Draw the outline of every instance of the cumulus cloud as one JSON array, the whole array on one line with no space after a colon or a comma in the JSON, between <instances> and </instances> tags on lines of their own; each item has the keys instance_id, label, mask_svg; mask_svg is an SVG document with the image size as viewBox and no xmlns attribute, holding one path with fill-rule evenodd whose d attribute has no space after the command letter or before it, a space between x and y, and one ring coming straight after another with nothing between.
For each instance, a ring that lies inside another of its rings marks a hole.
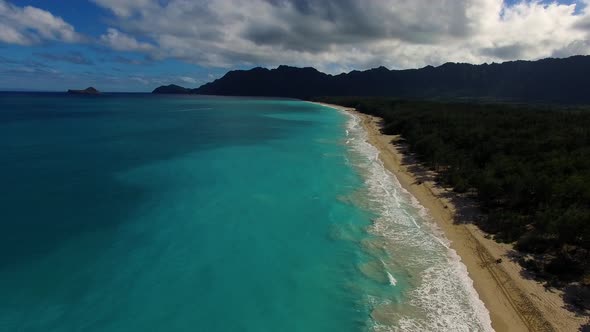
<instances>
[{"instance_id":1,"label":"cumulus cloud","mask_svg":"<svg viewBox=\"0 0 590 332\"><path fill-rule=\"evenodd\" d=\"M394 0L372 1L346 0L245 0L194 1L170 0L166 1L134 0L93 0L99 5L111 11L117 28L129 34L125 35L114 29L109 29L108 39L122 39L121 44L112 43L112 48L145 51L155 58L175 58L207 66L228 67L254 65L275 65L279 64L312 65L332 72L342 70L385 65L391 68L417 67L429 64L437 65L448 61L477 63L516 59L535 59L555 55L589 54L590 13L586 8L587 0L582 4L563 4L524 0L509 5L500 0ZM139 43L134 37L150 40L153 44Z\"/></svg>"},{"instance_id":2,"label":"cumulus cloud","mask_svg":"<svg viewBox=\"0 0 590 332\"><path fill-rule=\"evenodd\" d=\"M186 83L192 84L196 84L197 82L197 80L191 77L183 76L182 76L178 78L178 79Z\"/></svg>"},{"instance_id":3,"label":"cumulus cloud","mask_svg":"<svg viewBox=\"0 0 590 332\"><path fill-rule=\"evenodd\" d=\"M104 7L109 9L114 12L117 16L125 18L129 17L135 13L147 10L153 10L159 8L158 1L148 0L128 0L124 1L112 0L92 0L96 3Z\"/></svg>"},{"instance_id":4,"label":"cumulus cloud","mask_svg":"<svg viewBox=\"0 0 590 332\"><path fill-rule=\"evenodd\" d=\"M138 84L151 87L156 86L167 84L173 84L182 85L192 84L192 85L200 83L200 84L205 83L204 81L195 79L191 77L181 76L170 76L166 75L158 76L153 76L137 75L138 74L119 78L122 80L126 80L131 81Z\"/></svg>"},{"instance_id":5,"label":"cumulus cloud","mask_svg":"<svg viewBox=\"0 0 590 332\"><path fill-rule=\"evenodd\" d=\"M115 50L122 51L150 51L154 49L154 46L148 43L139 41L133 37L121 32L114 28L108 28L107 33L100 36L100 41L105 45Z\"/></svg>"},{"instance_id":6,"label":"cumulus cloud","mask_svg":"<svg viewBox=\"0 0 590 332\"><path fill-rule=\"evenodd\" d=\"M551 56L565 56L590 53L590 0L581 0L572 4L531 0L518 0L509 4L501 0L388 0L372 1L350 0L193 0L92 0L98 5L111 12L110 27L98 39L98 43L118 51L140 52L150 59L174 58L209 67L235 67L259 65L271 66L281 64L312 66L331 72L361 69L383 65L392 68L408 68L440 64L448 61L477 63L521 59L536 59ZM29 6L21 7L0 0L0 42L27 45L53 40L78 43L82 38L69 23L47 11ZM70 62L85 61L69 55Z\"/></svg>"},{"instance_id":7,"label":"cumulus cloud","mask_svg":"<svg viewBox=\"0 0 590 332\"><path fill-rule=\"evenodd\" d=\"M19 7L9 3L4 0L0 0L0 42L12 44L27 45L37 44L46 41L80 42L82 38L75 30L73 26L63 20L62 18L55 16L49 12L32 6Z\"/></svg>"}]
</instances>

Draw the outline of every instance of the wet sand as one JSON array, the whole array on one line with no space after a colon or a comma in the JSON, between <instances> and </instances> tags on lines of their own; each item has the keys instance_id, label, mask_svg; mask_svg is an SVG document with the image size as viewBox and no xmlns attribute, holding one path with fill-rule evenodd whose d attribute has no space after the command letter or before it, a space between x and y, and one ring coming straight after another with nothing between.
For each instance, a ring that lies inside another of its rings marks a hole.
<instances>
[{"instance_id":1,"label":"wet sand","mask_svg":"<svg viewBox=\"0 0 590 332\"><path fill-rule=\"evenodd\" d=\"M515 253L510 245L498 243L488 238L485 233L471 223L480 215L473 201L437 184L435 180L436 174L419 164L407 150L399 136L385 135L381 133L381 119L336 105L322 104L326 106L350 112L362 119L363 126L367 132L369 142L379 150L380 158L387 169L395 175L403 187L411 193L428 211L430 215L451 242L451 248L455 250L467 268L476 290L490 313L493 328L498 332L507 331L577 331L586 320L565 309L561 291L547 289L540 283L524 277L520 266L509 258ZM496 259L502 259L502 263L497 263Z\"/></svg>"}]
</instances>

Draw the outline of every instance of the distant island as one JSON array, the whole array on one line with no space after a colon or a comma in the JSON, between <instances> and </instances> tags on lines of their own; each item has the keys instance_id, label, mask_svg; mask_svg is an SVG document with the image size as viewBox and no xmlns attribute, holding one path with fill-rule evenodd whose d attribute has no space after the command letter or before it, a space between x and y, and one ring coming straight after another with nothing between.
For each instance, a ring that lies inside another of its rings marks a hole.
<instances>
[{"instance_id":1,"label":"distant island","mask_svg":"<svg viewBox=\"0 0 590 332\"><path fill-rule=\"evenodd\" d=\"M392 70L383 67L362 71L353 71L336 75L325 74L313 68L303 68L280 66L276 69L256 68L249 70L238 70L230 71L221 78L194 89L190 89L175 85L162 86L155 89L152 93L245 96L288 97L305 99L320 96L374 96L408 98L477 99L537 102L576 103L590 103L590 95L586 87L587 78L590 73L590 56L574 56L561 59L550 58L534 61L513 61L501 63L475 65L460 63L447 63L437 67L429 66L420 69Z\"/></svg>"},{"instance_id":2,"label":"distant island","mask_svg":"<svg viewBox=\"0 0 590 332\"><path fill-rule=\"evenodd\" d=\"M70 94L75 94L92 95L96 95L100 94L100 91L99 91L93 87L89 87L83 90L77 90L69 89L68 92Z\"/></svg>"},{"instance_id":3,"label":"distant island","mask_svg":"<svg viewBox=\"0 0 590 332\"><path fill-rule=\"evenodd\" d=\"M187 94L191 93L191 90L174 84L169 84L171 85L161 86L155 89L152 93L161 94Z\"/></svg>"}]
</instances>

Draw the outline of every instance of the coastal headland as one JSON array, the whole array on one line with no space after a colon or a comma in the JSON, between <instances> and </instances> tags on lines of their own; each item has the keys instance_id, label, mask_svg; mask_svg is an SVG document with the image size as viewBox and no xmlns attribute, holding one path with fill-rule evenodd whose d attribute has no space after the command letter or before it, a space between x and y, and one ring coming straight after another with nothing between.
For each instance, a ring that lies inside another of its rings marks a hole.
<instances>
[{"instance_id":1,"label":"coastal headland","mask_svg":"<svg viewBox=\"0 0 590 332\"><path fill-rule=\"evenodd\" d=\"M396 176L402 186L417 199L451 242L451 249L455 250L460 257L474 283L474 287L490 313L493 328L497 331L577 331L586 322L586 318L578 316L565 308L561 290L549 290L537 281L523 277L523 269L518 263L510 259L513 249L511 245L494 241L488 235L472 223L479 214L476 204L469 199L453 192L450 188L443 188L435 182L436 174L419 163L408 151L397 135L385 135L381 133L381 118L357 112L353 109L331 104L319 103L325 106L348 112L361 119L363 126L367 133L369 143L379 149L379 156L385 167Z\"/></svg>"}]
</instances>

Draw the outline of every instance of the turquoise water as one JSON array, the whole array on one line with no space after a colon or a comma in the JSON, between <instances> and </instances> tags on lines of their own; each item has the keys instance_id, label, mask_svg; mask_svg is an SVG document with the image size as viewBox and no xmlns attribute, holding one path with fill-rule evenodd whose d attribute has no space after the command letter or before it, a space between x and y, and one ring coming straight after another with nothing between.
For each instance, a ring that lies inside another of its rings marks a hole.
<instances>
[{"instance_id":1,"label":"turquoise water","mask_svg":"<svg viewBox=\"0 0 590 332\"><path fill-rule=\"evenodd\" d=\"M0 331L342 331L435 329L486 330L488 324L467 279L447 291L447 284L422 290L430 278L467 276L417 205L381 169L355 120L333 109L293 100L133 95L108 95L97 97L80 97L57 94L0 94L0 183L4 184L0 204ZM435 306L443 302L448 312ZM394 186L384 194L378 190Z\"/></svg>"}]
</instances>

